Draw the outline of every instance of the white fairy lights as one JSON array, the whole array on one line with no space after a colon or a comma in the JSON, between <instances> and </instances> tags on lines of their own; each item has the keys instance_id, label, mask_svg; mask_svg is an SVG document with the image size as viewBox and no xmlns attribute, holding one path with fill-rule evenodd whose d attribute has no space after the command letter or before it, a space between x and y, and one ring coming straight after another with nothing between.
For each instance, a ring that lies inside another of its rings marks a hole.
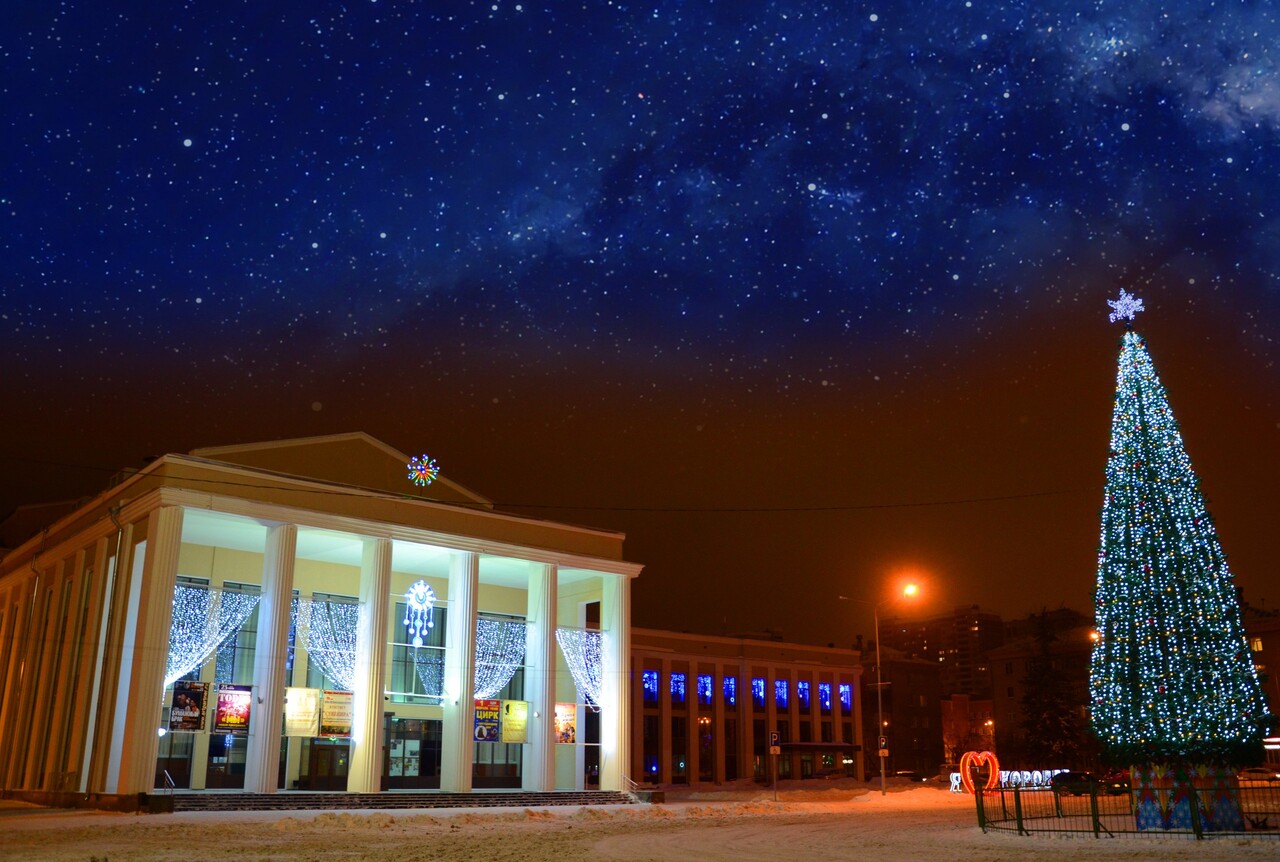
<instances>
[{"instance_id":1,"label":"white fairy lights","mask_svg":"<svg viewBox=\"0 0 1280 862\"><path fill-rule=\"evenodd\" d=\"M482 618L477 620L474 684L475 698L480 699L492 698L504 688L524 662L527 637L527 625L523 622Z\"/></svg>"},{"instance_id":2,"label":"white fairy lights","mask_svg":"<svg viewBox=\"0 0 1280 862\"><path fill-rule=\"evenodd\" d=\"M298 641L306 651L310 661L343 690L354 691L359 606L353 603L322 600L300 599L297 604L296 628Z\"/></svg>"},{"instance_id":3,"label":"white fairy lights","mask_svg":"<svg viewBox=\"0 0 1280 862\"><path fill-rule=\"evenodd\" d=\"M556 628L556 639L564 656L570 672L585 703L592 705L599 705L601 692L603 665L602 659L604 633L599 631L562 628Z\"/></svg>"},{"instance_id":4,"label":"white fairy lights","mask_svg":"<svg viewBox=\"0 0 1280 862\"><path fill-rule=\"evenodd\" d=\"M225 642L235 634L252 613L260 598L255 594L181 585L175 586L169 646L164 684L167 686L198 668Z\"/></svg>"}]
</instances>

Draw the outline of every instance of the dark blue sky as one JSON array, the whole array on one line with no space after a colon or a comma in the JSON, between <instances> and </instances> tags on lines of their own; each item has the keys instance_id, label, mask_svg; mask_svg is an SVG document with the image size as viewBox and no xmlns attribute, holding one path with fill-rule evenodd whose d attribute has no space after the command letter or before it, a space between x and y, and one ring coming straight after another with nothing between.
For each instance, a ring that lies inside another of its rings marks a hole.
<instances>
[{"instance_id":1,"label":"dark blue sky","mask_svg":"<svg viewBox=\"0 0 1280 862\"><path fill-rule=\"evenodd\" d=\"M2 504L96 491L113 471L148 454L282 436L364 429L411 453L430 452L453 479L529 512L627 530L631 557L650 566L637 588L637 623L715 630L773 627L840 638L853 610L826 607L830 594L871 590L899 565L918 565L937 579L936 600L1019 613L1064 602L1085 607L1090 596L1118 337L1104 301L1126 286L1146 300L1145 332L1240 579L1252 595L1280 602L1269 532L1280 473L1280 328L1279 23L1270 4L915 2L361 3L16 3L0 12L0 251L0 393L11 407L2 447L12 466ZM781 581L797 591L794 609L724 597L769 595ZM767 513L614 512L615 508L788 509Z\"/></svg>"}]
</instances>

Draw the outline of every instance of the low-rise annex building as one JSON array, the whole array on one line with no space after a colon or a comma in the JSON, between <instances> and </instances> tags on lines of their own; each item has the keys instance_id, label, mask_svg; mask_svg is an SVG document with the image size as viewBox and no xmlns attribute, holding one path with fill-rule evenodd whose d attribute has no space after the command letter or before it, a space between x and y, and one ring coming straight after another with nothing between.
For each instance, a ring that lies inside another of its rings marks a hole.
<instances>
[{"instance_id":1,"label":"low-rise annex building","mask_svg":"<svg viewBox=\"0 0 1280 862\"><path fill-rule=\"evenodd\" d=\"M862 742L861 657L859 651L742 637L722 637L635 628L631 634L631 774L638 781L655 785L720 785L737 781L849 776L864 779L867 773Z\"/></svg>"},{"instance_id":2,"label":"low-rise annex building","mask_svg":"<svg viewBox=\"0 0 1280 862\"><path fill-rule=\"evenodd\" d=\"M120 805L158 788L238 788L263 794L291 788L369 791L403 788L627 789L632 740L630 692L630 589L642 567L622 559L623 534L509 515L416 458L421 487L411 483L407 456L361 432L163 455L4 553L0 574L0 792L41 802Z\"/></svg>"}]
</instances>

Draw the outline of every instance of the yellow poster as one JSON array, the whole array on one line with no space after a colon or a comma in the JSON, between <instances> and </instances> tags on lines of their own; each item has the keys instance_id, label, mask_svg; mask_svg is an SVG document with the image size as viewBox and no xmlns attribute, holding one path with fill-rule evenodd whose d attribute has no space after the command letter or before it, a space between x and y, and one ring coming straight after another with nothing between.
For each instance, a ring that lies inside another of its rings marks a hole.
<instances>
[{"instance_id":1,"label":"yellow poster","mask_svg":"<svg viewBox=\"0 0 1280 862\"><path fill-rule=\"evenodd\" d=\"M315 688L293 687L286 687L285 702L284 735L290 737L315 737L320 735L320 711L321 691Z\"/></svg>"},{"instance_id":2,"label":"yellow poster","mask_svg":"<svg viewBox=\"0 0 1280 862\"><path fill-rule=\"evenodd\" d=\"M528 702L513 700L503 700L501 706L501 739L503 743L521 744L528 742Z\"/></svg>"}]
</instances>

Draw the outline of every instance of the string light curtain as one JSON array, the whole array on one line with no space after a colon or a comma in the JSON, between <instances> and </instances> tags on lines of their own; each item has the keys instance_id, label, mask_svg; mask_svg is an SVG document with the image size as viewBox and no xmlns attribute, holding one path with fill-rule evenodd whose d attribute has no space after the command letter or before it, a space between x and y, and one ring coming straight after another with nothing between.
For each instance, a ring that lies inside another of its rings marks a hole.
<instances>
[{"instance_id":1,"label":"string light curtain","mask_svg":"<svg viewBox=\"0 0 1280 862\"><path fill-rule=\"evenodd\" d=\"M1228 565L1163 388L1141 337L1130 329L1122 338L1102 515L1096 598L1097 640L1092 654L1090 683L1092 724L1109 757L1120 763L1156 763L1173 761L1243 763L1258 759L1269 716L1247 641Z\"/></svg>"},{"instance_id":2,"label":"string light curtain","mask_svg":"<svg viewBox=\"0 0 1280 862\"><path fill-rule=\"evenodd\" d=\"M296 608L296 638L306 651L310 662L319 669L342 690L354 691L357 633L359 617L359 605L353 603L299 598Z\"/></svg>"},{"instance_id":3,"label":"string light curtain","mask_svg":"<svg viewBox=\"0 0 1280 862\"><path fill-rule=\"evenodd\" d=\"M556 639L580 694L588 705L598 706L600 701L603 671L602 653L604 633L599 631L563 628L556 628Z\"/></svg>"},{"instance_id":4,"label":"string light curtain","mask_svg":"<svg viewBox=\"0 0 1280 862\"><path fill-rule=\"evenodd\" d=\"M479 699L492 698L500 693L524 664L527 638L527 626L524 621L502 620L479 618L476 627L476 652L473 676L474 698ZM428 647L412 648L415 670L427 697L442 699L445 656L443 649Z\"/></svg>"},{"instance_id":5,"label":"string light curtain","mask_svg":"<svg viewBox=\"0 0 1280 862\"><path fill-rule=\"evenodd\" d=\"M164 683L166 687L200 667L222 644L235 635L257 606L260 595L178 584L175 588L169 646Z\"/></svg>"}]
</instances>

